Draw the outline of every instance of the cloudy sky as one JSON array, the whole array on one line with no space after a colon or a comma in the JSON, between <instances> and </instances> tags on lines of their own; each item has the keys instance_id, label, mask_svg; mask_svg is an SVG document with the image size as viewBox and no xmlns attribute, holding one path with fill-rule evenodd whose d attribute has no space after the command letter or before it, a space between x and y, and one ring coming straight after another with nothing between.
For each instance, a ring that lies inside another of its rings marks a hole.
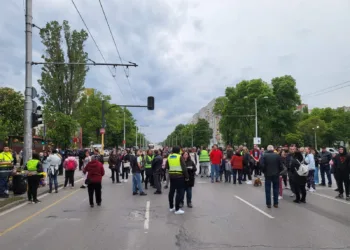
<instances>
[{"instance_id":1,"label":"cloudy sky","mask_svg":"<svg viewBox=\"0 0 350 250\"><path fill-rule=\"evenodd\" d=\"M87 75L86 87L93 87L111 96L115 104L145 104L148 95L156 98L156 111L133 108L131 109L139 125L148 126L142 129L154 142L163 140L179 123L187 123L196 112L214 98L223 94L225 87L234 85L243 79L261 78L268 82L274 77L289 74L295 78L304 103L312 107L339 106L350 105L350 83L339 85L350 80L350 0L216 0L102 0L123 61L136 62L140 67L129 69L130 87L127 81L122 68L117 69L114 79L107 67L92 67ZM24 30L25 26L23 0L8 0L1 3L0 18L0 87L9 86L22 91L24 87L24 62L25 50ZM108 62L120 62L102 12L98 0L74 0L105 57ZM33 22L41 28L50 20L68 20L74 29L83 29L84 25L70 0L33 0ZM38 31L34 28L33 37L33 60L38 62L43 51ZM103 61L91 38L89 38L86 48L90 58L97 62ZM38 89L37 80L40 75L40 67L36 66L33 71L33 83Z\"/></svg>"}]
</instances>

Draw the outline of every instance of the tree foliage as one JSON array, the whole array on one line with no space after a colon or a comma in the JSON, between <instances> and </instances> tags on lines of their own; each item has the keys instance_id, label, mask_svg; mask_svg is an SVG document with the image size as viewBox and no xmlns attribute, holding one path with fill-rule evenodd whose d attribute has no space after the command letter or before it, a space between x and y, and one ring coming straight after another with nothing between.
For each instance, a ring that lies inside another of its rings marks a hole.
<instances>
[{"instance_id":1,"label":"tree foliage","mask_svg":"<svg viewBox=\"0 0 350 250\"><path fill-rule=\"evenodd\" d=\"M1 87L0 90L0 139L3 139L9 135L22 135L24 128L24 95L20 92L16 92L13 88Z\"/></svg>"},{"instance_id":2,"label":"tree foliage","mask_svg":"<svg viewBox=\"0 0 350 250\"><path fill-rule=\"evenodd\" d=\"M198 122L195 124L186 124L188 125L181 124L177 125L174 130L166 139L163 144L172 146L179 145L185 147L191 147L193 141L193 146L208 146L209 142L212 137L213 130L209 126L209 122L204 119L198 119Z\"/></svg>"},{"instance_id":3,"label":"tree foliage","mask_svg":"<svg viewBox=\"0 0 350 250\"><path fill-rule=\"evenodd\" d=\"M72 115L84 89L85 78L88 68L84 65L69 65L47 64L42 67L41 79L38 82L42 90L41 100L44 105L48 106L55 112L59 112L68 115ZM88 55L84 50L84 44L89 36L85 30L77 31L75 30L71 31L68 21L64 21L61 26L56 20L46 24L46 27L41 29L40 34L42 42L45 47L45 53L42 57L46 63L62 63L66 62L71 63L84 63L88 60ZM66 48L66 52L64 51L64 47Z\"/></svg>"}]
</instances>

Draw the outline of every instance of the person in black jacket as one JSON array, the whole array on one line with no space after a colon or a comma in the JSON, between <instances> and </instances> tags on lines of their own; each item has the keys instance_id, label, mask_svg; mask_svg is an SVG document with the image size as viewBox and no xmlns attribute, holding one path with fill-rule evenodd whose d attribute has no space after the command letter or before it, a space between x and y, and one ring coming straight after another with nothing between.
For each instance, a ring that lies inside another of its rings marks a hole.
<instances>
[{"instance_id":1,"label":"person in black jacket","mask_svg":"<svg viewBox=\"0 0 350 250\"><path fill-rule=\"evenodd\" d=\"M325 181L325 175L327 176L328 182L328 186L331 187L332 187L331 169L329 164L332 158L332 154L326 150L326 147L322 147L322 152L320 152L319 156L320 156L319 160L320 166L321 182L320 186L326 186Z\"/></svg>"},{"instance_id":2,"label":"person in black jacket","mask_svg":"<svg viewBox=\"0 0 350 250\"><path fill-rule=\"evenodd\" d=\"M192 160L189 153L187 151L182 154L184 160L187 167L187 171L189 176L189 180L185 182L185 193L183 194L186 194L187 205L190 209L191 208L193 207L192 202L192 188L194 187L195 181L195 175L197 170L196 165ZM180 207L183 207L184 203L184 196L181 203L180 202Z\"/></svg>"},{"instance_id":3,"label":"person in black jacket","mask_svg":"<svg viewBox=\"0 0 350 250\"><path fill-rule=\"evenodd\" d=\"M343 199L344 197L343 192L344 194L344 185L345 187L346 200L350 201L350 192L349 188L350 182L349 178L350 170L350 155L347 154L346 148L341 146L338 151L340 153L334 157L333 161L334 173L336 177L339 194L335 197Z\"/></svg>"},{"instance_id":4,"label":"person in black jacket","mask_svg":"<svg viewBox=\"0 0 350 250\"><path fill-rule=\"evenodd\" d=\"M298 203L306 203L306 190L307 176L301 176L296 172L298 171L300 166L304 159L302 153L301 153L297 151L296 152L290 155L290 159L289 164L290 164L290 168L289 168L293 176L294 189L296 198L293 202Z\"/></svg>"},{"instance_id":5,"label":"person in black jacket","mask_svg":"<svg viewBox=\"0 0 350 250\"><path fill-rule=\"evenodd\" d=\"M283 169L281 158L279 154L274 153L274 148L271 144L267 147L267 151L264 155L264 163L262 166L262 172L264 173L265 179L265 188L266 200L266 204L268 208L271 208L271 186L272 184L273 192L273 207L278 208L279 185L279 176Z\"/></svg>"},{"instance_id":6,"label":"person in black jacket","mask_svg":"<svg viewBox=\"0 0 350 250\"><path fill-rule=\"evenodd\" d=\"M154 181L154 185L156 189L156 192L153 194L160 194L162 193L161 188L161 181L162 169L163 159L159 152L159 150L155 150L154 152L155 156L153 159L151 164L152 168L153 175Z\"/></svg>"}]
</instances>

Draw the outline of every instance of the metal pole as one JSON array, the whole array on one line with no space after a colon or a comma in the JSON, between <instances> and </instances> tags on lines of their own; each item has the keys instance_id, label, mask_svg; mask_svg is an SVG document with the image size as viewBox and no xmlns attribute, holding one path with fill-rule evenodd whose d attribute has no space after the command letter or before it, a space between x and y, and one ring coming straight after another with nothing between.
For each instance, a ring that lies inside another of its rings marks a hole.
<instances>
[{"instance_id":1,"label":"metal pole","mask_svg":"<svg viewBox=\"0 0 350 250\"><path fill-rule=\"evenodd\" d=\"M255 136L257 139L258 135L258 124L257 109L257 98L255 98Z\"/></svg>"},{"instance_id":2,"label":"metal pole","mask_svg":"<svg viewBox=\"0 0 350 250\"><path fill-rule=\"evenodd\" d=\"M192 149L194 145L193 129L192 127L192 129Z\"/></svg>"},{"instance_id":3,"label":"metal pole","mask_svg":"<svg viewBox=\"0 0 350 250\"><path fill-rule=\"evenodd\" d=\"M137 148L137 144L138 132L138 127L136 125L136 141L135 145Z\"/></svg>"},{"instance_id":4,"label":"metal pole","mask_svg":"<svg viewBox=\"0 0 350 250\"><path fill-rule=\"evenodd\" d=\"M126 130L125 121L125 107L124 110L124 150L126 147L126 140L125 142L126 138L126 133L125 128Z\"/></svg>"},{"instance_id":5,"label":"metal pole","mask_svg":"<svg viewBox=\"0 0 350 250\"><path fill-rule=\"evenodd\" d=\"M25 76L25 96L24 117L24 146L23 159L24 165L31 158L32 154L32 144L33 146L32 137L32 0L26 0L25 32L26 34L25 41L26 39L26 46L25 48L26 52L25 65L26 69Z\"/></svg>"},{"instance_id":6,"label":"metal pole","mask_svg":"<svg viewBox=\"0 0 350 250\"><path fill-rule=\"evenodd\" d=\"M316 127L315 130L315 150L317 150L317 138Z\"/></svg>"},{"instance_id":7,"label":"metal pole","mask_svg":"<svg viewBox=\"0 0 350 250\"><path fill-rule=\"evenodd\" d=\"M105 128L105 115L104 106L105 102L106 101L102 100L102 113L101 111L102 115L102 128ZM101 154L105 155L104 154L104 133L102 133L101 136Z\"/></svg>"}]
</instances>

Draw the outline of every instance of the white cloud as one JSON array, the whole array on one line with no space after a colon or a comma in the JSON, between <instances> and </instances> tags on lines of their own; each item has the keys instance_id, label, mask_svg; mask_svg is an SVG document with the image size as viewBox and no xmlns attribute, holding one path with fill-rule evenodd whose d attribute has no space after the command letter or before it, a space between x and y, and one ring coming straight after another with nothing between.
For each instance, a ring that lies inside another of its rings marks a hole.
<instances>
[{"instance_id":1,"label":"white cloud","mask_svg":"<svg viewBox=\"0 0 350 250\"><path fill-rule=\"evenodd\" d=\"M140 124L147 124L150 128L145 128L151 140L160 141L179 123L186 123L192 115L214 98L223 94L225 87L236 83L241 79L261 78L268 82L274 77L290 73L297 81L297 85L302 95L333 85L350 80L350 51L347 46L350 42L350 34L347 30L347 25L350 21L348 0L337 0L337 4L324 0L295 1L259 0L259 6L255 0L238 1L220 0L220 4L207 0L156 0L138 1L116 0L102 0L120 52L123 60L137 63L139 67L129 69L131 87L127 84L122 68L116 68L114 80L107 67L91 67L87 77L86 87L94 87L111 96L114 103L121 104L145 104L148 95L153 95L156 99L156 110L152 112L144 109L130 108ZM22 91L24 87L24 14L22 1L4 1L0 13L0 57L4 59L0 64L0 86L10 86ZM108 62L118 62L119 60L102 13L98 1L75 0L78 7L105 57ZM68 20L72 28L81 30L84 26L70 1L58 0L52 2L38 0L33 3L33 22L39 26L44 26L46 22L53 20ZM350 105L350 87L315 97L307 96L302 99L312 107L329 105L333 107ZM33 58L38 61L43 50L37 29L33 29ZM86 47L91 59L98 61L103 61L90 37ZM35 66L33 70L33 84L37 86L36 82L40 75L40 66ZM122 95L117 85L122 89Z\"/></svg>"}]
</instances>

